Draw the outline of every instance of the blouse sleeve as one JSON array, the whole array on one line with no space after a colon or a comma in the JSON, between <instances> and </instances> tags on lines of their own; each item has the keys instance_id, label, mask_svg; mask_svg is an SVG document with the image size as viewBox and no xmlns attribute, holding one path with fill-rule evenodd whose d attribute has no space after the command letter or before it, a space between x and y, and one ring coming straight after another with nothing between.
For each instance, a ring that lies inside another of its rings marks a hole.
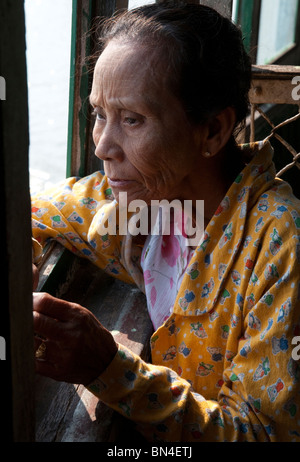
<instances>
[{"instance_id":1,"label":"blouse sleeve","mask_svg":"<svg viewBox=\"0 0 300 462\"><path fill-rule=\"evenodd\" d=\"M118 220L117 207L106 179L99 171L82 179L73 177L66 180L58 186L32 198L32 224L33 246L33 261L37 259L41 251L49 241L54 240L78 256L86 258L113 276L129 283L134 282L122 264L121 252L122 238L117 232Z\"/></svg>"}]
</instances>

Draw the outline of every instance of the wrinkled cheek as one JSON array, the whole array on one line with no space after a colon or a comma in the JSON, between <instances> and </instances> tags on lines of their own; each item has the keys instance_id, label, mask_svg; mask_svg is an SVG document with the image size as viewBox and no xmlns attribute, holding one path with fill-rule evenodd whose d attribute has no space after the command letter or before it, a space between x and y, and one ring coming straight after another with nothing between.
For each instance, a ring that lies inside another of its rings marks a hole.
<instances>
[{"instance_id":1,"label":"wrinkled cheek","mask_svg":"<svg viewBox=\"0 0 300 462\"><path fill-rule=\"evenodd\" d=\"M143 181L145 188L145 189L149 195L151 195L153 199L159 199L163 198L165 194L166 186L167 185L162 171L158 169L154 172L151 173L151 175L143 176Z\"/></svg>"},{"instance_id":2,"label":"wrinkled cheek","mask_svg":"<svg viewBox=\"0 0 300 462\"><path fill-rule=\"evenodd\" d=\"M172 160L168 155L167 159L163 154L158 151L160 153L151 156L143 157L140 160L138 169L143 177L148 188L156 191L162 188L166 184L170 182L175 173L172 164Z\"/></svg>"},{"instance_id":3,"label":"wrinkled cheek","mask_svg":"<svg viewBox=\"0 0 300 462\"><path fill-rule=\"evenodd\" d=\"M139 160L133 163L134 167L138 173L140 178L141 182L146 190L150 192L156 192L160 183L161 185L161 178L162 174L157 162L153 161L143 160L142 155Z\"/></svg>"},{"instance_id":4,"label":"wrinkled cheek","mask_svg":"<svg viewBox=\"0 0 300 462\"><path fill-rule=\"evenodd\" d=\"M139 174L145 187L149 194L153 194L157 198L165 195L168 189L172 184L176 176L176 171L169 152L166 152L161 145L155 145L152 139L152 144L147 144L143 143L144 148L142 146L132 154L130 161ZM152 147L151 151L145 150L146 145Z\"/></svg>"}]
</instances>

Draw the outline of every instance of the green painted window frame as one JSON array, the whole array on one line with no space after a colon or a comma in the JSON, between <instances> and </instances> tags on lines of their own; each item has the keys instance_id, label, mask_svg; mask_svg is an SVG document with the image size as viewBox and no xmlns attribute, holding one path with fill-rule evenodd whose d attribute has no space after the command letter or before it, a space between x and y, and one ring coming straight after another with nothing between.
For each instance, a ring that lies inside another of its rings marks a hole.
<instances>
[{"instance_id":1,"label":"green painted window frame","mask_svg":"<svg viewBox=\"0 0 300 462\"><path fill-rule=\"evenodd\" d=\"M240 25L243 32L245 47L252 58L253 64L256 64L257 51L259 31L261 6L262 0L236 0L236 8L232 15L235 22ZM289 47L286 51L279 55L272 61L267 64L286 65L300 65L300 0L298 0L298 10L296 26L295 45Z\"/></svg>"},{"instance_id":2,"label":"green painted window frame","mask_svg":"<svg viewBox=\"0 0 300 462\"><path fill-rule=\"evenodd\" d=\"M66 177L76 176L81 178L95 171L104 169L101 161L94 156L94 147L92 137L93 118L91 115L91 107L89 103L89 95L91 90L92 80L92 73L91 56L97 55L100 50L97 41L97 33L94 27L94 22L96 18L103 18L112 16L115 11L119 10L126 9L128 5L128 0L104 0L100 1L88 0L72 0L72 21L71 44L70 75L69 107Z\"/></svg>"},{"instance_id":3,"label":"green painted window frame","mask_svg":"<svg viewBox=\"0 0 300 462\"><path fill-rule=\"evenodd\" d=\"M91 80L85 60L91 53L91 36L86 35L91 28L92 18L92 1L72 0L72 18L70 64L70 79L69 102L68 134L67 145L67 155L66 176L83 176L87 173L86 168L86 154L88 147L87 131L89 127L88 121L89 113L87 101L90 87L90 80ZM79 62L82 58L82 63Z\"/></svg>"}]
</instances>

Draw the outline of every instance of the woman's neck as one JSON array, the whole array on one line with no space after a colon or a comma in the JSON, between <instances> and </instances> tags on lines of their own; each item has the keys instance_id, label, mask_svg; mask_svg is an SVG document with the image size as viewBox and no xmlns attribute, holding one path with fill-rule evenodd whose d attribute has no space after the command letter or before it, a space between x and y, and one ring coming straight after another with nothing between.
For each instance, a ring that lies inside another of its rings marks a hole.
<instances>
[{"instance_id":1,"label":"woman's neck","mask_svg":"<svg viewBox=\"0 0 300 462\"><path fill-rule=\"evenodd\" d=\"M204 227L206 228L224 197L239 173L243 170L244 166L243 158L241 150L234 144L228 143L227 148L212 158L201 160L199 167L189 179L189 193L190 197L184 197L184 199L192 199L195 205L197 200L204 200Z\"/></svg>"}]
</instances>

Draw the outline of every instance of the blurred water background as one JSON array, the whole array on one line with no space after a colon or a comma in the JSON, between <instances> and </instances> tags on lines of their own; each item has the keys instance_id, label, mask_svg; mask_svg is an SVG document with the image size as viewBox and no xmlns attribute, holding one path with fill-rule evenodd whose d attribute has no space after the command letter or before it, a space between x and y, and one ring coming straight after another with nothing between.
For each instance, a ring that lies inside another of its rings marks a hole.
<instances>
[{"instance_id":1,"label":"blurred water background","mask_svg":"<svg viewBox=\"0 0 300 462\"><path fill-rule=\"evenodd\" d=\"M43 189L65 178L66 166L67 132L69 90L71 28L72 0L25 0L26 33L27 51L27 65L29 97L30 148L29 153L30 179L31 192Z\"/></svg>"}]
</instances>

